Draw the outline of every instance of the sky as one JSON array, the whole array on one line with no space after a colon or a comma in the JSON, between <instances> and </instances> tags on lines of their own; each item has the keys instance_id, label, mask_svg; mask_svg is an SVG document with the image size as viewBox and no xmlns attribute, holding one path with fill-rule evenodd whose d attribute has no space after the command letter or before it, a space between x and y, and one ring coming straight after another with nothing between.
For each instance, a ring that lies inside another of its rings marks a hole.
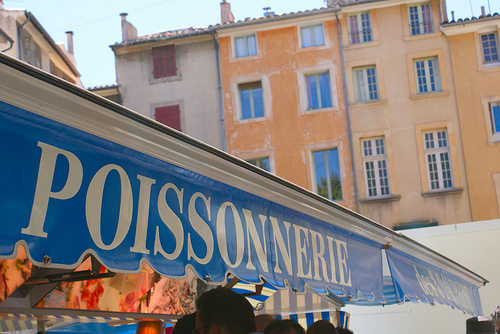
<instances>
[{"instance_id":1,"label":"sky","mask_svg":"<svg viewBox=\"0 0 500 334\"><path fill-rule=\"evenodd\" d=\"M34 15L55 42L67 42L65 31L74 31L74 52L83 85L89 87L116 83L114 54L109 46L121 41L121 20L120 13L128 13L127 20L136 27L139 36L165 31L191 27L206 27L220 23L220 0L4 0L4 9L26 9ZM268 7L277 14L288 13L325 7L324 0L227 0L230 4L235 20L242 20L248 17L253 18L263 16L263 7ZM500 13L500 0L447 0L448 16L451 21L450 11L455 11L455 19L481 16L481 6L485 7L486 13Z\"/></svg>"}]
</instances>

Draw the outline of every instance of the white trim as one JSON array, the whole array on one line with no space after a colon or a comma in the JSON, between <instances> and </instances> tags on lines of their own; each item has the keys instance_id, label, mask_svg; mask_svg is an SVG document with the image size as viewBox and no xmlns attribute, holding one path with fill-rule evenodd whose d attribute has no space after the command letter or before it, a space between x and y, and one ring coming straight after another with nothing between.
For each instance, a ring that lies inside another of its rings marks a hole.
<instances>
[{"instance_id":1,"label":"white trim","mask_svg":"<svg viewBox=\"0 0 500 334\"><path fill-rule=\"evenodd\" d=\"M258 122L262 121L267 120L271 117L271 106L272 98L270 84L268 77L260 74L252 74L254 75L231 78L231 93L234 98L233 119L236 124L246 123L251 122ZM242 114L240 93L239 92L239 85L249 83L254 82L261 82L264 113L264 117L244 119L241 118Z\"/></svg>"},{"instance_id":2,"label":"white trim","mask_svg":"<svg viewBox=\"0 0 500 334\"><path fill-rule=\"evenodd\" d=\"M300 49L308 49L322 47L326 47L327 45L327 40L326 36L323 22L318 22L320 23L311 23L299 25L297 26L298 38L299 44L298 45ZM312 37L314 38L314 27L318 27L316 26L321 26L323 40L323 44L314 44L310 46L303 46L303 29L310 28L311 30Z\"/></svg>"},{"instance_id":3,"label":"white trim","mask_svg":"<svg viewBox=\"0 0 500 334\"><path fill-rule=\"evenodd\" d=\"M343 158L343 154L344 154L341 141L331 141L333 142L318 143L306 145L305 148L306 149L311 181L311 188L317 195L318 193L316 178L316 167L314 161L314 152L322 151L326 151L336 149L338 154L339 171L340 175L339 175L341 183L342 199L331 200L334 202L343 202L345 199L345 192L344 188L346 183L344 175L346 170L344 164Z\"/></svg>"},{"instance_id":4,"label":"white trim","mask_svg":"<svg viewBox=\"0 0 500 334\"><path fill-rule=\"evenodd\" d=\"M297 76L297 80L299 92L299 111L298 109L300 115L305 115L317 112L334 111L338 110L339 104L337 92L335 64L321 64L311 67L303 68L299 68L296 70ZM309 100L307 90L306 76L311 75L325 73L327 72L329 73L330 92L332 107L328 108L315 109L311 110L308 109L308 104Z\"/></svg>"},{"instance_id":5,"label":"white trim","mask_svg":"<svg viewBox=\"0 0 500 334\"><path fill-rule=\"evenodd\" d=\"M238 60L245 59L245 60L252 59L259 56L260 55L258 41L257 34L256 32L254 33L246 34L242 34L231 36L232 50L232 57L234 60ZM245 49L248 51L246 48L247 46L247 42L248 42L247 38L252 36L256 37L255 38L255 45L256 53L255 55L251 55L237 56L237 52L236 39L243 38L244 38L245 42Z\"/></svg>"},{"instance_id":6,"label":"white trim","mask_svg":"<svg viewBox=\"0 0 500 334\"><path fill-rule=\"evenodd\" d=\"M500 103L500 96L493 96L495 97L490 97L482 98L481 101L482 106L485 120L487 139L488 139L488 143L496 143L500 142L500 132L496 133L497 134L493 133L491 116L490 112L490 103L492 103L496 102Z\"/></svg>"}]
</instances>

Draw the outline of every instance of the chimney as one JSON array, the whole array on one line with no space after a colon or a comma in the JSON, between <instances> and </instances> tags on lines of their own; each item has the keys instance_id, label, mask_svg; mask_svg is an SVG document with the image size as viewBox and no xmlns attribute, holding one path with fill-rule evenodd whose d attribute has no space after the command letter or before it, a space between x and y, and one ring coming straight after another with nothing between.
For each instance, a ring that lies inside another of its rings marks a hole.
<instances>
[{"instance_id":1,"label":"chimney","mask_svg":"<svg viewBox=\"0 0 500 334\"><path fill-rule=\"evenodd\" d=\"M335 6L341 3L341 0L326 0L326 3L327 7L334 6Z\"/></svg>"},{"instance_id":2,"label":"chimney","mask_svg":"<svg viewBox=\"0 0 500 334\"><path fill-rule=\"evenodd\" d=\"M271 7L265 7L263 8L264 12L264 17L273 16L275 15L275 12L274 11L270 11Z\"/></svg>"},{"instance_id":3,"label":"chimney","mask_svg":"<svg viewBox=\"0 0 500 334\"><path fill-rule=\"evenodd\" d=\"M223 0L223 1L224 2L220 3L221 7L221 23L230 23L234 22L234 17L232 13L230 8L230 4L225 1L227 0Z\"/></svg>"},{"instance_id":4,"label":"chimney","mask_svg":"<svg viewBox=\"0 0 500 334\"><path fill-rule=\"evenodd\" d=\"M127 15L129 15L126 13L121 13L120 15L122 19L121 23L122 27L122 40L123 42L131 40L137 38L137 29L130 23L126 20Z\"/></svg>"},{"instance_id":5,"label":"chimney","mask_svg":"<svg viewBox=\"0 0 500 334\"><path fill-rule=\"evenodd\" d=\"M485 17L485 7L483 6L481 6L481 17Z\"/></svg>"},{"instance_id":6,"label":"chimney","mask_svg":"<svg viewBox=\"0 0 500 334\"><path fill-rule=\"evenodd\" d=\"M73 38L73 31L68 31L66 32L67 38L67 51L72 55L74 55Z\"/></svg>"},{"instance_id":7,"label":"chimney","mask_svg":"<svg viewBox=\"0 0 500 334\"><path fill-rule=\"evenodd\" d=\"M451 11L452 21L453 23L455 20L454 11Z\"/></svg>"}]
</instances>

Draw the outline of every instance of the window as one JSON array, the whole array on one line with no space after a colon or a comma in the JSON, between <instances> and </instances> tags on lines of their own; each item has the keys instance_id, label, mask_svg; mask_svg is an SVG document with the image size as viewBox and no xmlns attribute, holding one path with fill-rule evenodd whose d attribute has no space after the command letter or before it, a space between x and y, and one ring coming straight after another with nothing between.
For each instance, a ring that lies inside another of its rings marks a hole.
<instances>
[{"instance_id":1,"label":"window","mask_svg":"<svg viewBox=\"0 0 500 334\"><path fill-rule=\"evenodd\" d=\"M376 71L375 66L368 66L370 67L355 68L353 70L355 86L355 90L356 102L362 102L378 100L379 98L377 83Z\"/></svg>"},{"instance_id":2,"label":"window","mask_svg":"<svg viewBox=\"0 0 500 334\"><path fill-rule=\"evenodd\" d=\"M415 6L410 6L408 10L409 20L410 36L428 34L433 32L433 24L432 19L431 8L430 3L423 3Z\"/></svg>"},{"instance_id":3,"label":"window","mask_svg":"<svg viewBox=\"0 0 500 334\"><path fill-rule=\"evenodd\" d=\"M340 168L339 164L338 149L334 149L324 150L313 152L313 156L316 182L316 190L318 194L331 200L342 200L342 189Z\"/></svg>"},{"instance_id":4,"label":"window","mask_svg":"<svg viewBox=\"0 0 500 334\"><path fill-rule=\"evenodd\" d=\"M257 55L256 38L255 34L253 35L235 38L235 54L237 58L239 57L243 57Z\"/></svg>"},{"instance_id":5,"label":"window","mask_svg":"<svg viewBox=\"0 0 500 334\"><path fill-rule=\"evenodd\" d=\"M350 44L356 44L363 43L372 42L372 33L370 16L369 11L365 13L361 13L349 16L348 18L349 38Z\"/></svg>"},{"instance_id":6,"label":"window","mask_svg":"<svg viewBox=\"0 0 500 334\"><path fill-rule=\"evenodd\" d=\"M179 131L181 131L180 109L180 105L170 105L172 106L167 106L155 108L155 119L159 122L164 124Z\"/></svg>"},{"instance_id":7,"label":"window","mask_svg":"<svg viewBox=\"0 0 500 334\"><path fill-rule=\"evenodd\" d=\"M249 83L245 84L241 84L238 86L239 90L241 106L241 119L250 119L264 117L264 111L262 90L262 86L260 81L258 82Z\"/></svg>"},{"instance_id":8,"label":"window","mask_svg":"<svg viewBox=\"0 0 500 334\"><path fill-rule=\"evenodd\" d=\"M319 25L310 26L301 28L302 46L302 48L324 45L323 28L322 24L317 24Z\"/></svg>"},{"instance_id":9,"label":"window","mask_svg":"<svg viewBox=\"0 0 500 334\"><path fill-rule=\"evenodd\" d=\"M389 180L385 142L384 137L368 139L362 141L362 153L366 179L365 178L368 197L378 197L390 195Z\"/></svg>"},{"instance_id":10,"label":"window","mask_svg":"<svg viewBox=\"0 0 500 334\"><path fill-rule=\"evenodd\" d=\"M152 49L153 69L153 74L155 79L164 77L175 76L177 73L175 54L175 49L174 45L166 45L168 46L157 47Z\"/></svg>"},{"instance_id":11,"label":"window","mask_svg":"<svg viewBox=\"0 0 500 334\"><path fill-rule=\"evenodd\" d=\"M330 79L328 71L327 73L316 74L310 75L306 75L306 83L308 99L308 110L320 109L327 108L331 108L332 104L330 86Z\"/></svg>"},{"instance_id":12,"label":"window","mask_svg":"<svg viewBox=\"0 0 500 334\"><path fill-rule=\"evenodd\" d=\"M434 131L423 133L425 159L429 185L431 190L437 190L450 189L454 187L453 184L452 170L449 147L449 143L446 130L436 130Z\"/></svg>"},{"instance_id":13,"label":"window","mask_svg":"<svg viewBox=\"0 0 500 334\"><path fill-rule=\"evenodd\" d=\"M497 40L497 34L495 33L491 33L489 34L484 34L480 36L483 59L483 63L490 63L497 62L499 61L497 45L498 45Z\"/></svg>"},{"instance_id":14,"label":"window","mask_svg":"<svg viewBox=\"0 0 500 334\"><path fill-rule=\"evenodd\" d=\"M493 136L500 136L500 103L498 102L492 102L494 103L489 103L490 114L492 131Z\"/></svg>"},{"instance_id":15,"label":"window","mask_svg":"<svg viewBox=\"0 0 500 334\"><path fill-rule=\"evenodd\" d=\"M438 92L442 90L441 85L440 75L437 56L431 58L423 59L419 59L414 61L414 66L416 77L417 91L419 94L435 92Z\"/></svg>"},{"instance_id":16,"label":"window","mask_svg":"<svg viewBox=\"0 0 500 334\"><path fill-rule=\"evenodd\" d=\"M42 61L41 50L40 46L36 43L31 35L27 32L23 30L22 35L23 33L23 53L22 60L38 68L42 69Z\"/></svg>"},{"instance_id":17,"label":"window","mask_svg":"<svg viewBox=\"0 0 500 334\"><path fill-rule=\"evenodd\" d=\"M270 162L269 157L263 157L265 158L260 158L247 160L247 162L248 162L256 166L269 172L270 172Z\"/></svg>"}]
</instances>

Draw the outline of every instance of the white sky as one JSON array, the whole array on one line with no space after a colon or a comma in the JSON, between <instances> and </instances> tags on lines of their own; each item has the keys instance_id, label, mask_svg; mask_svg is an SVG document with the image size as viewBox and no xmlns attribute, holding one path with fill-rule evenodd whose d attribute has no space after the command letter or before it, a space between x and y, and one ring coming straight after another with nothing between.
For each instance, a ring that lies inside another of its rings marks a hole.
<instances>
[{"instance_id":1,"label":"white sky","mask_svg":"<svg viewBox=\"0 0 500 334\"><path fill-rule=\"evenodd\" d=\"M121 22L120 13L125 12L129 14L127 18L138 30L138 36L169 30L191 27L205 27L220 23L220 0L61 0L3 0L5 9L20 8L26 9L33 14L55 41L66 41L66 31L74 31L74 51L82 81L86 87L110 84L116 82L114 59L114 54L108 46L121 41ZM320 8L325 6L323 0L226 0L231 4L231 8L236 20L262 16L264 7L271 7L271 11L278 13L287 13ZM485 6L486 13L500 13L500 0L447 0L448 12L455 11L455 19L480 16L480 6Z\"/></svg>"}]
</instances>

